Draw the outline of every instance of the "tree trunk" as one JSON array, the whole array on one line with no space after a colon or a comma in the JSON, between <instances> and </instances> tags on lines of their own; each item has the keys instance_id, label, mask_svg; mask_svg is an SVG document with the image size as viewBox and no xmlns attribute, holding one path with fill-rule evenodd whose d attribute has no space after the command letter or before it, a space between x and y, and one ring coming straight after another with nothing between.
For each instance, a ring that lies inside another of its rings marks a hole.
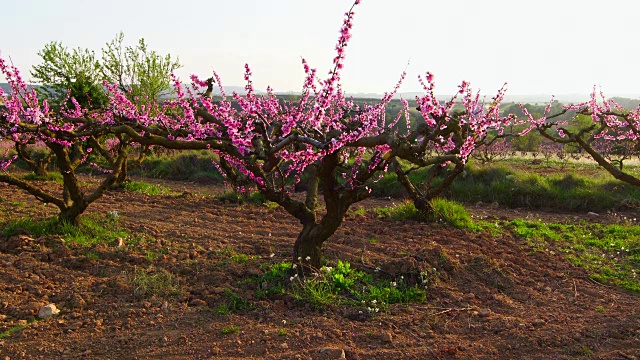
<instances>
[{"instance_id":1,"label":"tree trunk","mask_svg":"<svg viewBox=\"0 0 640 360\"><path fill-rule=\"evenodd\" d=\"M576 135L575 140L579 146L580 146L601 166L613 176L617 179L624 182L628 183L634 186L640 186L640 179L633 176L620 170L615 166L609 162L600 154L588 143L585 140Z\"/></svg>"},{"instance_id":2,"label":"tree trunk","mask_svg":"<svg viewBox=\"0 0 640 360\"><path fill-rule=\"evenodd\" d=\"M117 178L115 182L116 185L121 185L129 181L127 161L125 160L122 164L120 171L120 173Z\"/></svg>"},{"instance_id":3,"label":"tree trunk","mask_svg":"<svg viewBox=\"0 0 640 360\"><path fill-rule=\"evenodd\" d=\"M421 196L416 196L418 197L412 197L412 200L416 209L423 213L428 214L429 214L433 211L430 201L431 200Z\"/></svg>"},{"instance_id":4,"label":"tree trunk","mask_svg":"<svg viewBox=\"0 0 640 360\"><path fill-rule=\"evenodd\" d=\"M315 223L309 223L304 225L302 230L298 236L294 245L293 256L293 262L302 266L300 270L303 273L318 271L322 265L321 263L322 257L322 244L326 239L321 236L320 225Z\"/></svg>"},{"instance_id":5,"label":"tree trunk","mask_svg":"<svg viewBox=\"0 0 640 360\"><path fill-rule=\"evenodd\" d=\"M86 210L88 203L87 205L74 203L72 206L62 209L61 207L58 217L58 222L62 224L68 224L76 226L79 225L79 218L82 213Z\"/></svg>"},{"instance_id":6,"label":"tree trunk","mask_svg":"<svg viewBox=\"0 0 640 360\"><path fill-rule=\"evenodd\" d=\"M322 244L331 236L332 236L340 225L349 206L346 202L337 206L327 205L327 213L319 223L311 222L303 223L303 228L298 237L294 245L293 258L293 262L302 265L299 273L303 274L305 273L318 271L322 265Z\"/></svg>"}]
</instances>

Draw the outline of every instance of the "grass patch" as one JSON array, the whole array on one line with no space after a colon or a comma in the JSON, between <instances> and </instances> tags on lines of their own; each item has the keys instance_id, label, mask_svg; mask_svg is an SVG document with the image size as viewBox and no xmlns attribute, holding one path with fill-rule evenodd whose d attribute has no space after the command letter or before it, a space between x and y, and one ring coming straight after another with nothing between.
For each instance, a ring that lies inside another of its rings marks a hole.
<instances>
[{"instance_id":1,"label":"grass patch","mask_svg":"<svg viewBox=\"0 0 640 360\"><path fill-rule=\"evenodd\" d=\"M456 228L462 229L466 229L474 231L486 229L490 227L474 222L464 206L453 201L441 198L431 199L429 203L432 210L429 214L418 210L412 201L406 200L399 204L386 208L375 208L374 210L381 217L386 217L392 220L400 221L404 220L433 221L447 224Z\"/></svg>"},{"instance_id":2,"label":"grass patch","mask_svg":"<svg viewBox=\"0 0 640 360\"><path fill-rule=\"evenodd\" d=\"M291 276L295 265L285 262L275 264L258 280L262 287L256 296L260 298L287 293L299 302L312 304L315 308L322 308L332 305L344 305L360 308L370 313L387 310L390 304L400 303L423 302L433 277L424 274L424 281L419 284L408 284L403 278L391 279L380 274L369 274L351 267L350 263L340 261L333 267L324 266L315 273L308 275L304 280L295 275Z\"/></svg>"},{"instance_id":3,"label":"grass patch","mask_svg":"<svg viewBox=\"0 0 640 360\"><path fill-rule=\"evenodd\" d=\"M259 259L261 257L256 255L250 256L246 254L235 254L228 258L228 261L238 263L246 263L250 261L255 259Z\"/></svg>"},{"instance_id":4,"label":"grass patch","mask_svg":"<svg viewBox=\"0 0 640 360\"><path fill-rule=\"evenodd\" d=\"M176 180L186 180L200 182L205 182L222 183L224 179L212 162L218 158L209 151L177 151L170 154L148 156L139 168L132 170L131 173L151 178L158 178Z\"/></svg>"},{"instance_id":5,"label":"grass patch","mask_svg":"<svg viewBox=\"0 0 640 360\"><path fill-rule=\"evenodd\" d=\"M154 296L158 296L164 298L179 294L179 279L169 272L163 269L156 269L152 267L148 269L140 269L136 268L132 274L125 274L125 279L132 287L134 296L140 298L146 298Z\"/></svg>"},{"instance_id":6,"label":"grass patch","mask_svg":"<svg viewBox=\"0 0 640 360\"><path fill-rule=\"evenodd\" d=\"M419 211L411 200L406 200L402 202L393 206L384 208L380 207L374 208L374 212L378 213L379 217L385 217L395 221L410 220L427 221L431 219L426 213Z\"/></svg>"},{"instance_id":7,"label":"grass patch","mask_svg":"<svg viewBox=\"0 0 640 360\"><path fill-rule=\"evenodd\" d=\"M23 176L24 181L25 180L36 181L49 181L61 184L63 183L63 178L61 174L57 172L48 172L47 175L41 176L37 175L34 173L30 173Z\"/></svg>"},{"instance_id":8,"label":"grass patch","mask_svg":"<svg viewBox=\"0 0 640 360\"><path fill-rule=\"evenodd\" d=\"M443 198L437 198L430 201L430 205L432 209L431 217L437 221L446 223L456 228L465 229L477 229L471 217L463 205Z\"/></svg>"},{"instance_id":9,"label":"grass patch","mask_svg":"<svg viewBox=\"0 0 640 360\"><path fill-rule=\"evenodd\" d=\"M140 193L150 195L166 195L171 193L171 190L161 185L152 184L142 181L128 181L116 186L123 189L127 191Z\"/></svg>"},{"instance_id":10,"label":"grass patch","mask_svg":"<svg viewBox=\"0 0 640 360\"><path fill-rule=\"evenodd\" d=\"M482 165L471 162L465 166L464 172L458 176L443 195L447 199L460 202L473 203L480 202L495 203L512 208L548 208L569 211L600 211L628 207L640 207L640 189L615 179L608 173L594 164L573 164L567 167L542 165L531 165L531 160L512 158L497 164L488 164ZM369 184L373 196L399 198L406 197L406 192L393 173L386 173L379 181ZM422 184L427 177L428 169L419 169L410 173L409 177L413 184ZM637 175L638 170L632 167L628 167L624 170ZM432 185L442 180L436 177Z\"/></svg>"},{"instance_id":11,"label":"grass patch","mask_svg":"<svg viewBox=\"0 0 640 360\"><path fill-rule=\"evenodd\" d=\"M241 311L252 309L254 307L248 300L243 298L231 290L229 289L225 289L225 295L226 297L225 302L217 306L214 310L215 313L219 315L226 315L230 313L235 313Z\"/></svg>"},{"instance_id":12,"label":"grass patch","mask_svg":"<svg viewBox=\"0 0 640 360\"><path fill-rule=\"evenodd\" d=\"M542 174L537 173L534 168L527 170L520 169L516 166L499 165L476 166L472 164L467 166L465 172L454 181L447 193L448 198L459 201L472 202L496 202L506 207L545 208L570 211L602 211L610 209L637 205L640 201L640 189L612 178L608 173L598 169L591 169L587 172L580 168Z\"/></svg>"},{"instance_id":13,"label":"grass patch","mask_svg":"<svg viewBox=\"0 0 640 360\"><path fill-rule=\"evenodd\" d=\"M25 230L33 236L38 237L45 235L58 235L65 239L66 242L88 247L98 243L117 244L117 238L127 239L130 242L140 241L139 238L134 237L119 225L118 217L114 217L112 213L102 216L91 214L80 217L80 225L76 226L68 224L61 224L54 218L35 220L28 218L24 218L16 220L10 220L0 223L4 230L0 233L4 236L12 236Z\"/></svg>"},{"instance_id":14,"label":"grass patch","mask_svg":"<svg viewBox=\"0 0 640 360\"><path fill-rule=\"evenodd\" d=\"M631 291L640 292L640 281L637 276L640 271L640 226L615 224L610 225L585 223L575 224L548 224L541 222L532 222L521 220L514 220L505 224L508 229L514 234L526 240L538 251L547 251L550 243L558 248L574 265L583 267L588 271L592 279L604 283L618 286Z\"/></svg>"},{"instance_id":15,"label":"grass patch","mask_svg":"<svg viewBox=\"0 0 640 360\"><path fill-rule=\"evenodd\" d=\"M229 190L220 195L216 196L219 200L235 204L243 204L247 203L249 204L260 205L268 203L266 197L262 194L258 192L240 192Z\"/></svg>"},{"instance_id":16,"label":"grass patch","mask_svg":"<svg viewBox=\"0 0 640 360\"><path fill-rule=\"evenodd\" d=\"M221 328L221 333L226 335L239 333L240 332L240 328L234 325L229 325L231 326L226 326Z\"/></svg>"}]
</instances>

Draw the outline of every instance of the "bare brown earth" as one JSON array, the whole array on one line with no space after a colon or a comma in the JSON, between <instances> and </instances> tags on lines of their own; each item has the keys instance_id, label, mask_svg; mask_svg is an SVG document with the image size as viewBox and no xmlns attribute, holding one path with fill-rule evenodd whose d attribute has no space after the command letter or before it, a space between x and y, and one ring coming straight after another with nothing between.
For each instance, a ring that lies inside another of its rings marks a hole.
<instances>
[{"instance_id":1,"label":"bare brown earth","mask_svg":"<svg viewBox=\"0 0 640 360\"><path fill-rule=\"evenodd\" d=\"M288 261L299 224L281 210L264 206L227 204L203 194L217 192L221 188L166 182L176 194L152 196L113 190L88 209L90 214L118 210L124 228L149 240L135 245L100 244L88 249L62 243L58 238L34 239L27 234L0 241L0 333L34 319L41 306L53 302L62 310L56 318L40 320L0 340L0 359L334 359L344 350L347 359L640 359L640 296L593 282L582 268L575 267L554 251L535 251L522 239L485 233L470 233L438 225L407 221L401 222L379 219L373 211L362 215L351 214L325 246L325 256L331 265L341 258L362 269L362 262L398 274L435 266L439 274L424 303L391 306L389 310L370 317L352 316L358 309L334 306L319 310L284 296L266 300L254 299L258 285L254 280L262 273L260 265ZM179 279L178 295L150 297L137 296L128 280L138 269L165 269ZM12 188L0 183L1 215L42 217L56 210ZM560 214L506 210L487 205L472 206L470 210L478 217L510 218L517 216L566 221L591 218L584 214ZM231 290L254 305L249 309L222 315L213 310L229 299L225 289ZM227 261L232 254L247 254L251 259L244 263ZM367 207L390 204L390 200L371 200L361 205ZM223 334L232 325L239 329L238 333ZM597 220L615 221L606 215ZM161 254L151 261L149 253Z\"/></svg>"}]
</instances>

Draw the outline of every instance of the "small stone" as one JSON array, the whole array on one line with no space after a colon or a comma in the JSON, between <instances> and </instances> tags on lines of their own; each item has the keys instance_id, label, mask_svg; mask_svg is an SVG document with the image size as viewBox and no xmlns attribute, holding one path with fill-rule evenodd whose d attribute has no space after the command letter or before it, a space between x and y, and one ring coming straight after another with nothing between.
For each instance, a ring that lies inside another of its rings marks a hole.
<instances>
[{"instance_id":1,"label":"small stone","mask_svg":"<svg viewBox=\"0 0 640 360\"><path fill-rule=\"evenodd\" d=\"M58 310L55 304L49 304L44 306L39 310L38 317L43 319L47 319L60 313L60 312L59 308Z\"/></svg>"},{"instance_id":2,"label":"small stone","mask_svg":"<svg viewBox=\"0 0 640 360\"><path fill-rule=\"evenodd\" d=\"M591 217L599 217L599 214L594 212L588 212L587 215Z\"/></svg>"},{"instance_id":3,"label":"small stone","mask_svg":"<svg viewBox=\"0 0 640 360\"><path fill-rule=\"evenodd\" d=\"M345 359L346 355L344 349L340 348L336 348L327 347L320 349L319 353L322 356L318 359L332 359L330 360L339 359Z\"/></svg>"},{"instance_id":4,"label":"small stone","mask_svg":"<svg viewBox=\"0 0 640 360\"><path fill-rule=\"evenodd\" d=\"M383 342L390 343L393 341L393 336L391 332L385 332L381 334L381 337L380 337Z\"/></svg>"},{"instance_id":5,"label":"small stone","mask_svg":"<svg viewBox=\"0 0 640 360\"><path fill-rule=\"evenodd\" d=\"M491 315L491 310L487 308L482 309L478 310L478 315L482 317L487 317Z\"/></svg>"},{"instance_id":6,"label":"small stone","mask_svg":"<svg viewBox=\"0 0 640 360\"><path fill-rule=\"evenodd\" d=\"M284 349L288 349L289 347L287 343L286 342L281 344L280 343L280 348Z\"/></svg>"}]
</instances>

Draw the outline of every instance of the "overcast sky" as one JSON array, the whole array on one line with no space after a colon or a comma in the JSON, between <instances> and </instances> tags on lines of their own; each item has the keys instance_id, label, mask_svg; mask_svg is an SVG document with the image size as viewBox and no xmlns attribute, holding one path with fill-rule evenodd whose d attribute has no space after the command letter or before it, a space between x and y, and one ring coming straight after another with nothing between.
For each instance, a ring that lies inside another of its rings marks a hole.
<instances>
[{"instance_id":1,"label":"overcast sky","mask_svg":"<svg viewBox=\"0 0 640 360\"><path fill-rule=\"evenodd\" d=\"M391 90L408 62L407 79L401 92L420 90L416 75L429 71L434 72L439 94L453 93L462 80L470 81L473 88L491 96L505 81L509 83L509 94L588 94L594 85L599 85L607 95L640 95L640 27L636 18L640 12L640 2L628 0L539 0L535 1L487 0L434 1L424 0L364 0L357 8L352 40L347 50L343 84L346 91L380 93ZM209 0L205 1L127 0L88 1L84 0L22 0L5 2L2 7L0 50L3 58L10 57L28 79L28 70L39 61L37 53L47 42L57 40L69 47L92 48L97 52L122 29L125 35L125 42L132 45L143 36L151 49L178 56L183 66L177 74L184 79L193 72L206 79L214 68L222 77L223 85L243 85L243 65L248 62L253 70L255 86L260 90L270 85L277 91L299 91L303 82L302 56L323 75L329 71L344 13L352 4L346 0Z\"/></svg>"}]
</instances>

